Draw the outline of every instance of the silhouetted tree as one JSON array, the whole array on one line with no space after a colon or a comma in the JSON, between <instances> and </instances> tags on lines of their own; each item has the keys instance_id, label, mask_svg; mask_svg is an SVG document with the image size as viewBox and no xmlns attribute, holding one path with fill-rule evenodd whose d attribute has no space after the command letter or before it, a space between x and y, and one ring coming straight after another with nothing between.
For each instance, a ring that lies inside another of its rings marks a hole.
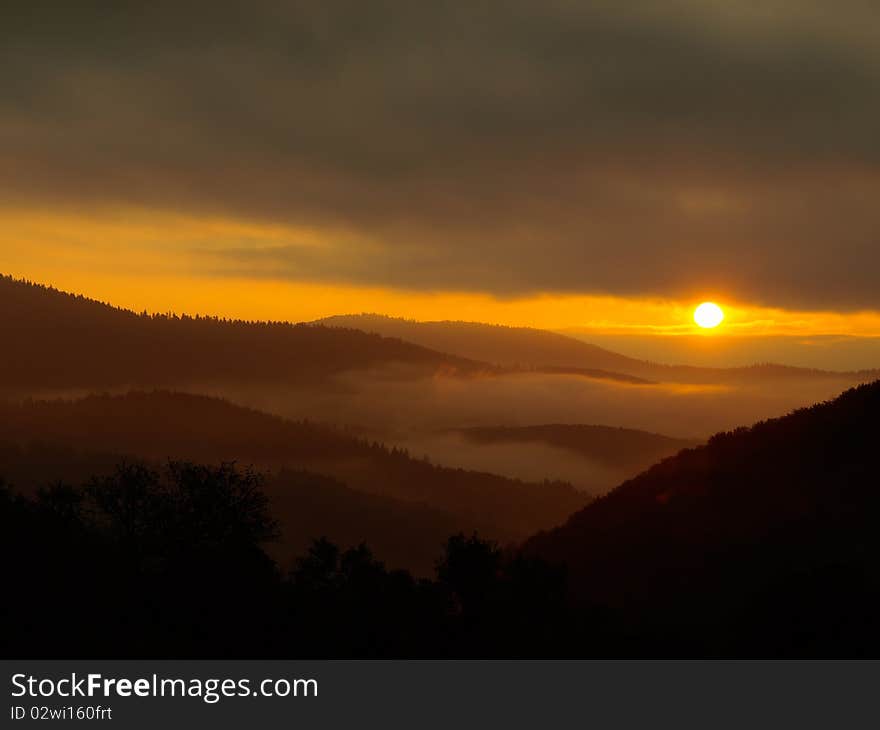
<instances>
[{"instance_id":1,"label":"silhouetted tree","mask_svg":"<svg viewBox=\"0 0 880 730\"><path fill-rule=\"evenodd\" d=\"M475 534L468 537L460 533L449 538L446 545L444 554L437 567L438 580L448 588L455 603L455 609L470 617L481 615L489 609L496 594L497 585L501 576L501 551L495 543L482 540Z\"/></svg>"}]
</instances>

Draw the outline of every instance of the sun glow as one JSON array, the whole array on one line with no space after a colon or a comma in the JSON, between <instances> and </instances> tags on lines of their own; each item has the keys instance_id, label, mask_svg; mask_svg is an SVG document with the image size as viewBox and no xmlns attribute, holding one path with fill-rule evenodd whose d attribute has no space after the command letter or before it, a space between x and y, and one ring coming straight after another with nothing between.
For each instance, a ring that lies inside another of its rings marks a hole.
<instances>
[{"instance_id":1,"label":"sun glow","mask_svg":"<svg viewBox=\"0 0 880 730\"><path fill-rule=\"evenodd\" d=\"M712 302L703 302L695 309L693 317L696 324L702 328L709 329L717 327L724 320L724 314L721 308L716 304Z\"/></svg>"},{"instance_id":2,"label":"sun glow","mask_svg":"<svg viewBox=\"0 0 880 730\"><path fill-rule=\"evenodd\" d=\"M796 337L803 346L826 347L813 337L861 337L866 348L874 337L880 344L880 310L846 311L790 309L752 305L732 291L714 290L712 295L723 298L722 327L707 328L693 309L709 291L706 287L681 292L678 296L619 296L590 293L533 292L499 298L490 292L437 289L406 289L363 283L347 279L310 281L267 266L240 271L219 253L250 246L276 248L295 246L313 253L336 247L340 237L322 230L270 225L233 218L199 217L129 208L76 212L0 206L0 274L29 279L138 311L187 313L260 320L307 321L342 313L373 312L419 320L464 320L574 332L592 342L594 337L667 337L699 335L703 347L723 333L724 337ZM618 348L624 350L630 345L621 341Z\"/></svg>"}]
</instances>

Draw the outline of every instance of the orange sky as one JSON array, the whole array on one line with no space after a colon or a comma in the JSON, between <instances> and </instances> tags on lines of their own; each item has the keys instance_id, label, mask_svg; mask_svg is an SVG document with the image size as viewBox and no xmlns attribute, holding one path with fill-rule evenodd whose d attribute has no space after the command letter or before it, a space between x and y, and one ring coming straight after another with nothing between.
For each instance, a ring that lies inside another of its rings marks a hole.
<instances>
[{"instance_id":1,"label":"orange sky","mask_svg":"<svg viewBox=\"0 0 880 730\"><path fill-rule=\"evenodd\" d=\"M859 336L880 336L880 312L795 311L755 306L727 299L722 292L710 291L676 300L595 295L537 294L514 298L499 298L481 292L411 291L334 282L302 282L278 279L270 271L242 278L226 264L205 274L205 261L215 252L255 242L269 246L296 239L298 245L324 247L326 232L224 219L202 218L124 210L96 215L8 209L1 212L4 225L0 234L0 271L138 310L202 313L241 318L305 321L342 313L374 312L422 320L455 319L556 329L580 328L600 334L639 335L704 335L709 337L837 334ZM717 301L725 309L726 321L715 331L700 330L692 322L692 310L703 298Z\"/></svg>"},{"instance_id":2,"label":"orange sky","mask_svg":"<svg viewBox=\"0 0 880 730\"><path fill-rule=\"evenodd\" d=\"M830 15L819 4L779 0L775 11L748 12L736 4L675 0L673 12L650 3L520 3L514 13L500 0L451 11L445 4L394 1L371 9L369 24L353 23L347 4L306 14L296 5L255 3L246 16L222 2L211 13L154 3L150 13L105 13L97 5L53 13L63 44L28 12L7 14L0 28L10 55L7 102L0 109L0 270L136 308L297 320L362 310L427 319L456 318L670 340L695 332L690 312L701 299L715 299L728 310L725 325L702 340L812 335L880 336L878 209L880 170L876 157L878 28L868 2L853 0Z\"/></svg>"}]
</instances>

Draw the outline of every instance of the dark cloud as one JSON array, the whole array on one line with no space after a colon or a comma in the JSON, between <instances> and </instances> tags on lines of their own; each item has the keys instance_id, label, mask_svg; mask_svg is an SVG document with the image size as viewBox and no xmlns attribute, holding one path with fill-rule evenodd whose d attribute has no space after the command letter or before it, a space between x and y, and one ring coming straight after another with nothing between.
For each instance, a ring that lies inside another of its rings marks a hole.
<instances>
[{"instance_id":1,"label":"dark cloud","mask_svg":"<svg viewBox=\"0 0 880 730\"><path fill-rule=\"evenodd\" d=\"M207 270L424 288L488 290L503 295L549 290L670 295L715 290L764 302L812 307L878 307L880 195L880 11L866 0L837 1L832 14L820 0L601 2L498 0L472 3L338 2L167 3L83 2L10 4L0 31L0 190L7 200L90 204L116 202L231 215L328 229L328 248L250 246L204 257Z\"/></svg>"}]
</instances>

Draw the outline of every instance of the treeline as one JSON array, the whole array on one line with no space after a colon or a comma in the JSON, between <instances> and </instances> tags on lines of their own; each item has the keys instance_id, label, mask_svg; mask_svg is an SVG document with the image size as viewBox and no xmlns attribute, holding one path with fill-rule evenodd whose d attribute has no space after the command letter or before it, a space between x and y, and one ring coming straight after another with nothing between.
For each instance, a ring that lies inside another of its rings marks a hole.
<instances>
[{"instance_id":1,"label":"treeline","mask_svg":"<svg viewBox=\"0 0 880 730\"><path fill-rule=\"evenodd\" d=\"M266 483L275 516L287 525L284 535L298 547L305 514L313 518L313 530L342 538L359 534L395 565L420 571L429 568L436 550L418 536L419 531L432 538L451 531L478 532L504 543L522 540L538 530L558 525L589 500L566 482L528 483L491 474L443 467L412 457L405 451L354 437L338 428L306 421L293 421L246 408L213 397L160 391L94 396L72 401L58 400L0 404L0 455L7 479L20 488L39 487L48 479L79 479L109 469L122 455L160 462L170 458L211 464L233 459L276 474Z\"/></svg>"},{"instance_id":2,"label":"treeline","mask_svg":"<svg viewBox=\"0 0 880 730\"><path fill-rule=\"evenodd\" d=\"M134 461L76 487L56 482L28 497L0 488L0 578L4 587L2 652L7 658L72 657L254 658L357 657L875 657L880 649L880 584L876 478L867 498L853 482L826 481L826 489L841 489L844 497L804 516L802 500L757 533L753 530L775 507L754 500L735 512L732 499L707 509L702 485L678 482L689 496L666 493L615 514L603 499L574 518L566 527L537 537L520 550L505 550L474 535L455 534L445 540L432 578L416 578L409 571L388 569L364 544L344 548L319 537L299 559L273 560L265 549L280 536L259 474L227 464L208 466L172 461L162 471ZM749 523L744 516L749 509L758 516Z\"/></svg>"},{"instance_id":3,"label":"treeline","mask_svg":"<svg viewBox=\"0 0 880 730\"><path fill-rule=\"evenodd\" d=\"M204 383L253 381L295 384L314 383L336 373L398 363L418 371L468 373L483 371L486 366L398 340L356 330L273 322L256 322L176 315L139 314L53 289L0 276L0 341L5 355L0 360L0 381L5 389L102 388L130 385L168 386Z\"/></svg>"},{"instance_id":4,"label":"treeline","mask_svg":"<svg viewBox=\"0 0 880 730\"><path fill-rule=\"evenodd\" d=\"M495 544L458 534L448 538L433 579L416 579L406 571L388 570L363 544L344 550L321 538L288 571L278 568L262 547L279 536L257 473L229 465L207 466L172 461L160 472L140 463L121 463L111 475L91 479L77 488L57 482L29 498L0 488L0 538L2 546L4 657L416 657L534 655L560 651L565 609L564 573L541 562L503 553Z\"/></svg>"}]
</instances>

